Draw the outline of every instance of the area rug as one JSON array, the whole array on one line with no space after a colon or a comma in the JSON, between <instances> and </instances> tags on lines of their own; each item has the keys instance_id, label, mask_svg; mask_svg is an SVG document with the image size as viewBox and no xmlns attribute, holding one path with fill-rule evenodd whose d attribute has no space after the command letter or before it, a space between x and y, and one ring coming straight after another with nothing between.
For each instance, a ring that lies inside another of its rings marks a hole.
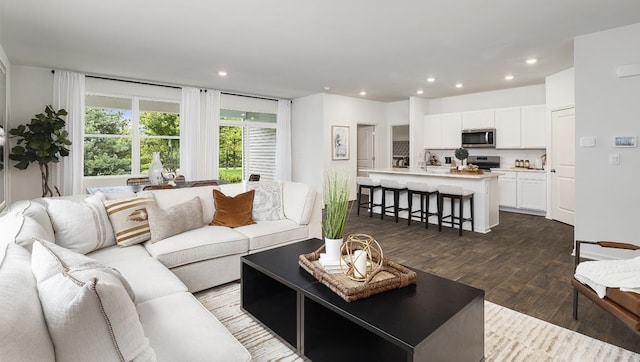
<instances>
[{"instance_id":1,"label":"area rug","mask_svg":"<svg viewBox=\"0 0 640 362\"><path fill-rule=\"evenodd\" d=\"M618 347L526 315L492 303L485 300L485 361L640 361L640 355ZM218 318L251 354L254 361L304 361L299 356L246 314L240 310L240 283L231 283L195 294L199 301Z\"/></svg>"}]
</instances>

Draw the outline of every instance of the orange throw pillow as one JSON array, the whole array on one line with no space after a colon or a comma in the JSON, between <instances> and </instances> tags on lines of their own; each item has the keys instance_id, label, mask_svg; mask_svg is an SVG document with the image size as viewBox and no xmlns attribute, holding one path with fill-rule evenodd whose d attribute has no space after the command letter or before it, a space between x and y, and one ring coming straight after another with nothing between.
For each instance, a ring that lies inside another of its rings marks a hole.
<instances>
[{"instance_id":1,"label":"orange throw pillow","mask_svg":"<svg viewBox=\"0 0 640 362\"><path fill-rule=\"evenodd\" d=\"M210 225L214 225L232 227L231 228L248 225L255 224L255 222L252 218L253 202L255 193L255 190L251 190L247 192L238 195L234 197L226 195L218 190L214 189L213 194L215 209L214 217Z\"/></svg>"}]
</instances>

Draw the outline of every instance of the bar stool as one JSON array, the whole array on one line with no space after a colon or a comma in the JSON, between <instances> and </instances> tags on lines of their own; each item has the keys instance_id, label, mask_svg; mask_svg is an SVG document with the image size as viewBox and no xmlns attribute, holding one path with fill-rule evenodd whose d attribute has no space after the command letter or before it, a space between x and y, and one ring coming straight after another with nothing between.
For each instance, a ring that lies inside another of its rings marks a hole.
<instances>
[{"instance_id":1,"label":"bar stool","mask_svg":"<svg viewBox=\"0 0 640 362\"><path fill-rule=\"evenodd\" d=\"M429 221L429 217L439 215L438 210L439 210L438 203L438 189L435 187L422 182L407 182L408 196L408 210L409 214L408 221L408 225L410 225L414 214L418 212L420 213L420 221L425 223L425 228L428 228ZM420 209L414 211L412 207L414 193L420 195ZM436 195L436 204L437 208L436 212L430 212L430 199L431 195Z\"/></svg>"},{"instance_id":2,"label":"bar stool","mask_svg":"<svg viewBox=\"0 0 640 362\"><path fill-rule=\"evenodd\" d=\"M456 224L455 220L458 220L459 230L459 235L462 236L462 226L464 222L469 221L471 222L471 230L474 231L474 223L473 219L474 213L474 195L472 191L466 190L459 186L449 185L441 185L437 187L439 192L438 201L438 221L439 231L441 231L443 222L450 223L452 228L454 228ZM449 198L451 203L451 214L449 215L443 216L443 204L445 198ZM470 218L464 218L464 213L463 209L465 199L470 199ZM455 216L454 200L459 200L459 212L458 216ZM448 218L452 219L449 221L444 221Z\"/></svg>"},{"instance_id":3,"label":"bar stool","mask_svg":"<svg viewBox=\"0 0 640 362\"><path fill-rule=\"evenodd\" d=\"M389 208L393 208L393 213L395 218L395 222L398 223L398 217L399 211L404 211L409 209L405 208L400 208L399 206L400 192L407 191L406 184L400 182L396 180L386 179L381 179L380 182L382 190L381 213L381 221ZM386 205L386 193L389 191L393 192L394 204L389 206Z\"/></svg>"},{"instance_id":4,"label":"bar stool","mask_svg":"<svg viewBox=\"0 0 640 362\"><path fill-rule=\"evenodd\" d=\"M358 186L357 201L358 208L357 211L357 215L361 214L360 213L360 209L365 205L369 208L370 217L372 217L373 211L373 206L381 206L381 204L376 204L373 202L374 190L378 189L381 187L379 182L373 180L369 177L357 177L356 180ZM369 191L369 200L363 204L361 201L363 188L370 190Z\"/></svg>"}]
</instances>

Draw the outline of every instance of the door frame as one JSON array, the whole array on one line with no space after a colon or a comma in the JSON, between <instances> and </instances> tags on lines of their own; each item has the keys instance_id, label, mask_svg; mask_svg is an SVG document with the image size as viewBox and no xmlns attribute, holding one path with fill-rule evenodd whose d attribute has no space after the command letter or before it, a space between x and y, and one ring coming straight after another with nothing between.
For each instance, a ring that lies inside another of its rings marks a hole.
<instances>
[{"instance_id":1,"label":"door frame","mask_svg":"<svg viewBox=\"0 0 640 362\"><path fill-rule=\"evenodd\" d=\"M548 142L547 146L546 159L547 187L547 205L548 205L546 218L552 220L553 220L553 199L554 194L553 183L553 176L551 171L553 167L554 144L553 117L554 112L557 112L572 109L574 110L574 124L575 122L575 105L571 104L568 105L556 107L549 109L548 114L547 134ZM574 144L575 142L575 133L574 135Z\"/></svg>"}]
</instances>

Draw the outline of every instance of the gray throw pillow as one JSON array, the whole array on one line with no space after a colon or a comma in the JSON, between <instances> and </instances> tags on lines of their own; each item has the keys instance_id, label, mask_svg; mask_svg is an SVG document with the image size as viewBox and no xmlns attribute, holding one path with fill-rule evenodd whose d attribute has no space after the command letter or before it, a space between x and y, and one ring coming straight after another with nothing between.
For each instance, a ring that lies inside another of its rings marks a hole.
<instances>
[{"instance_id":1,"label":"gray throw pillow","mask_svg":"<svg viewBox=\"0 0 640 362\"><path fill-rule=\"evenodd\" d=\"M166 210L161 209L154 203L147 204L147 210L149 226L151 231L151 242L154 243L174 235L203 226L202 206L199 197L194 197L193 199L174 206Z\"/></svg>"}]
</instances>

